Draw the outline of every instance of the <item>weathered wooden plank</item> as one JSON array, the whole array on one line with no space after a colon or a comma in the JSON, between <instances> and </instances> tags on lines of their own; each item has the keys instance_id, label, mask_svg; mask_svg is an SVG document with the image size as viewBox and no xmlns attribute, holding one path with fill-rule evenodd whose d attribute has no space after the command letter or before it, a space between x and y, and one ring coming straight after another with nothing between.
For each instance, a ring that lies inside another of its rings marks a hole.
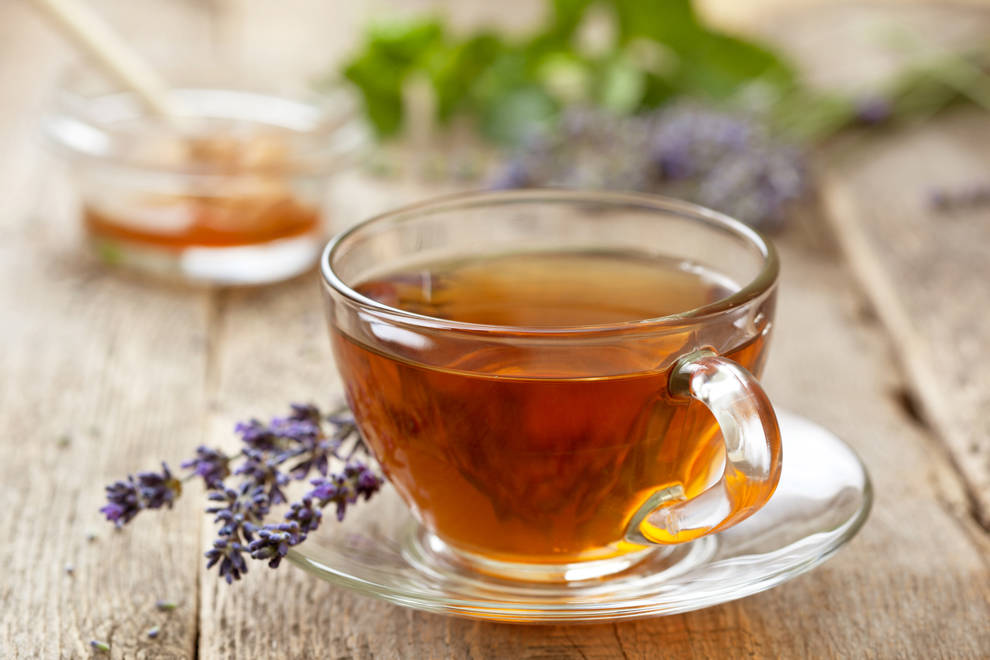
<instances>
[{"instance_id":1,"label":"weathered wooden plank","mask_svg":"<svg viewBox=\"0 0 990 660\"><path fill-rule=\"evenodd\" d=\"M36 201L39 182L38 170L42 165L43 159L37 148L37 119L45 106L54 80L67 58L67 54L53 35L24 3L5 3L0 9L0 141L4 156L0 161L0 199L4 200L3 212L0 216L0 232L22 231L25 211Z\"/></svg>"},{"instance_id":2,"label":"weathered wooden plank","mask_svg":"<svg viewBox=\"0 0 990 660\"><path fill-rule=\"evenodd\" d=\"M763 20L749 25L748 29L756 31L791 58L808 84L831 90L862 94L869 97L892 82L905 66L929 64L937 55L985 46L990 13L984 0L970 2L930 0L883 1L839 3L810 0L803 9L793 3L777 12L765 12Z\"/></svg>"},{"instance_id":3,"label":"weathered wooden plank","mask_svg":"<svg viewBox=\"0 0 990 660\"><path fill-rule=\"evenodd\" d=\"M0 248L0 305L4 310L3 350L0 354L0 412L4 460L0 472L2 553L5 577L0 584L4 612L0 620L0 655L7 658L80 657L89 655L89 639L105 640L113 646L113 657L192 657L196 631L196 566L200 553L195 500L181 500L172 516L149 515L116 534L97 511L102 504L102 485L138 469L155 469L162 457L180 458L179 447L202 432L207 306L206 294L156 287L107 273L47 236L42 240L5 240ZM176 600L181 608L167 616L154 609L156 599ZM164 631L157 641L146 639L145 630L159 624ZM91 531L99 536L92 543L85 538Z\"/></svg>"},{"instance_id":4,"label":"weathered wooden plank","mask_svg":"<svg viewBox=\"0 0 990 660\"><path fill-rule=\"evenodd\" d=\"M971 8L986 9L986 0L873 0L869 2L856 2L838 3L831 0L752 0L744 3L737 0L695 0L695 6L704 15L724 28L742 31L758 31L768 24L774 24L782 17L786 18L797 14L812 15L816 12L824 20L829 21L829 17L854 12L883 14L889 17L895 14L912 14L919 10L920 5L945 7L949 11Z\"/></svg>"},{"instance_id":5,"label":"weathered wooden plank","mask_svg":"<svg viewBox=\"0 0 990 660\"><path fill-rule=\"evenodd\" d=\"M990 257L986 208L943 214L933 207L933 194L987 185L990 121L985 113L972 109L951 114L937 121L892 132L876 129L842 137L821 155L824 213L872 307L883 321L908 381L910 401L931 425L967 483L973 511L984 527L990 527L990 383L978 365L988 364L980 349L990 337L990 319L980 305L990 301L986 286ZM990 20L986 5L964 7L949 3L909 4L895 12L882 3L833 7L775 18L762 28L795 59L810 81L820 86L868 96L870 91L884 86L901 67L929 63L950 53L986 46Z\"/></svg>"},{"instance_id":6,"label":"weathered wooden plank","mask_svg":"<svg viewBox=\"0 0 990 660\"><path fill-rule=\"evenodd\" d=\"M109 272L82 255L76 242L76 222L64 213L68 205L52 161L42 153L36 126L57 74L72 56L25 2L0 4L0 179L0 323L3 347L0 351L0 490L3 578L0 582L0 656L7 658L90 657L92 638L111 643L110 657L193 657L196 634L196 568L200 554L198 526L188 524L199 505L193 500L181 501L173 515L137 521L132 528L116 534L97 511L103 500L102 485L135 469L154 469L161 458L178 458L177 448L203 433L205 341L209 294L157 285ZM169 615L154 607L156 599L174 600L180 607ZM148 639L145 632L155 624L163 630L157 640Z\"/></svg>"},{"instance_id":7,"label":"weathered wooden plank","mask_svg":"<svg viewBox=\"0 0 990 660\"><path fill-rule=\"evenodd\" d=\"M990 344L990 207L941 211L932 204L934 191L958 191L990 183L990 114L972 110L955 112L915 130L875 134L843 146L829 163L823 193L826 210L854 273L887 330L920 411L944 445L967 484L977 519L990 529L990 374L987 348Z\"/></svg>"},{"instance_id":8,"label":"weathered wooden plank","mask_svg":"<svg viewBox=\"0 0 990 660\"><path fill-rule=\"evenodd\" d=\"M191 656L195 637L196 561L200 552L197 528L182 517L195 515L196 503L183 500L174 516L140 522L118 535L101 518L102 485L138 467L154 468L161 457L176 457L177 439L195 438L202 432L207 294L157 286L109 273L79 254L73 242L63 239L62 219L39 215L33 210L20 218L20 232L8 235L0 246L0 306L4 332L0 363L0 414L4 460L0 470L0 499L7 514L0 518L5 575L0 591L4 612L0 626L0 655L7 657L78 657L87 655L89 639L109 640L115 657ZM176 599L182 607L167 618L153 609L158 598ZM144 630L159 623L165 632L155 643L145 638ZM99 535L92 543L85 538L91 530Z\"/></svg>"},{"instance_id":9,"label":"weathered wooden plank","mask_svg":"<svg viewBox=\"0 0 990 660\"><path fill-rule=\"evenodd\" d=\"M851 280L819 245L784 240L785 275L777 335L766 381L775 400L833 428L856 446L872 469L879 496L873 517L859 538L820 570L765 594L700 613L614 626L518 628L419 614L352 595L287 567L273 573L260 566L232 589L202 571L201 548L214 530L206 521L202 537L195 523L199 497L186 498L174 514L140 522L119 536L108 533L96 514L102 482L124 471L188 453L203 434L204 405L212 404L206 427L210 442L230 441L231 422L246 414L276 413L291 399L330 398L337 387L312 275L267 290L227 292L213 305L206 293L162 287L111 275L76 257L65 237L65 226L44 214L25 215L40 179L4 162L0 167L0 192L25 191L0 213L0 314L4 349L0 354L0 415L6 459L0 471L0 502L17 515L0 519L3 554L6 578L1 584L0 656L17 657L87 656L86 640L108 636L116 656L289 657L657 657L915 655L978 657L990 646L987 566L962 519L953 518L958 483L946 462L890 395L903 387L897 366L885 352L885 334L862 318ZM0 148L15 143L26 163L40 163L25 136L42 88L21 88L0 106ZM45 35L35 27L22 31L4 18L25 19L15 3L0 6L0 52L0 72L23 75L4 50L14 47L19 59L49 73L55 69L26 44ZM400 202L414 190L344 187L338 223ZM168 617L150 606L160 597L177 599L182 606ZM153 644L143 640L143 629L163 621L163 637ZM75 427L84 430L63 449L50 440ZM199 647L195 650L197 571L201 584ZM91 525L101 533L91 546L83 537ZM71 561L75 576L61 573Z\"/></svg>"}]
</instances>

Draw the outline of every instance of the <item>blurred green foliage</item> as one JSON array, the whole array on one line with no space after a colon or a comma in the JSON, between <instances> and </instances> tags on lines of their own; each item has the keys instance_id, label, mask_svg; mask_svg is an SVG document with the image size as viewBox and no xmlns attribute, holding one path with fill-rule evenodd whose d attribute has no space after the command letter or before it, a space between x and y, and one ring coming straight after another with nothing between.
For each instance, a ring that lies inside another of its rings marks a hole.
<instances>
[{"instance_id":1,"label":"blurred green foliage","mask_svg":"<svg viewBox=\"0 0 990 660\"><path fill-rule=\"evenodd\" d=\"M631 114L659 106L674 96L688 96L729 104L754 84L776 98L794 85L794 70L766 46L714 30L700 20L689 0L550 0L549 20L532 35L514 39L488 30L462 37L452 35L442 19L432 17L372 25L359 52L343 66L342 74L360 90L368 119L382 138L398 134L403 127L404 87L413 76L428 80L434 98L436 119L442 125L458 114L474 118L481 133L496 142L511 144L554 121L561 107L576 103L594 106L619 114ZM596 48L582 44L582 31L591 11L610 28L607 42Z\"/></svg>"}]
</instances>

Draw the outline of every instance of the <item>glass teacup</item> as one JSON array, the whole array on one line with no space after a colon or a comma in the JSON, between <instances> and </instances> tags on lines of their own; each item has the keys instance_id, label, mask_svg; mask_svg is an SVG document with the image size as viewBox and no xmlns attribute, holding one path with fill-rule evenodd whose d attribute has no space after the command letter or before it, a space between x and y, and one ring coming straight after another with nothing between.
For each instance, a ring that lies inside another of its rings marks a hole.
<instances>
[{"instance_id":1,"label":"glass teacup","mask_svg":"<svg viewBox=\"0 0 990 660\"><path fill-rule=\"evenodd\" d=\"M675 200L632 194L550 191L465 194L411 206L367 220L329 242L321 262L334 352L348 400L363 434L395 488L433 539L470 567L498 576L543 581L563 580L578 567L583 577L603 576L628 568L655 547L692 541L740 522L766 503L780 479L780 435L774 411L756 379L762 370L772 323L778 264L773 246L757 232L724 215Z\"/></svg>"}]
</instances>

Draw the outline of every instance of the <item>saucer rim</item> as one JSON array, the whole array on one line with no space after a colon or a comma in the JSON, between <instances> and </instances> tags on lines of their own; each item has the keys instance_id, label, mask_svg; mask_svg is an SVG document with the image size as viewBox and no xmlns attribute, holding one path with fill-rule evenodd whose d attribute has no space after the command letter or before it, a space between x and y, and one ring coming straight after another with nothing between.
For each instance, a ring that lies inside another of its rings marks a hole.
<instances>
[{"instance_id":1,"label":"saucer rim","mask_svg":"<svg viewBox=\"0 0 990 660\"><path fill-rule=\"evenodd\" d=\"M376 583L335 568L308 555L305 549L290 548L286 558L295 566L331 584L411 609L477 620L529 624L552 623L597 623L667 616L693 611L737 600L766 591L807 572L828 560L860 531L872 511L874 491L869 472L859 453L835 433L803 416L786 410L778 409L778 418L795 418L818 429L849 453L859 467L862 477L861 504L851 515L830 531L839 533L812 556L798 563L786 565L746 584L737 584L709 593L707 597L687 600L680 603L649 603L650 594L643 594L625 603L611 605L607 602L579 603L506 603L498 605L444 595L442 591L435 594L390 588L386 580ZM824 530L816 530L786 545L753 555L763 557L799 546ZM408 511L402 533L408 533L409 526L418 526ZM714 558L710 556L696 568L709 564ZM410 563L408 568L419 571L418 567Z\"/></svg>"}]
</instances>

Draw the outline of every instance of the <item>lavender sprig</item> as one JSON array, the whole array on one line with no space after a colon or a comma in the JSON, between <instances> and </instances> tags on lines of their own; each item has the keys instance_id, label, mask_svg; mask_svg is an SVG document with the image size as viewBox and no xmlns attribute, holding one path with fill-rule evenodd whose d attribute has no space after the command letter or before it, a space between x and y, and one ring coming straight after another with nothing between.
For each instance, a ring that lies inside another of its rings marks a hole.
<instances>
[{"instance_id":1,"label":"lavender sprig","mask_svg":"<svg viewBox=\"0 0 990 660\"><path fill-rule=\"evenodd\" d=\"M279 470L281 464L285 459L271 453L249 448L245 448L242 453L245 461L234 472L238 475L243 475L245 479L244 484L252 485L257 490L264 492L267 499L271 504L279 504L287 501L282 488L289 483L289 476Z\"/></svg>"},{"instance_id":2,"label":"lavender sprig","mask_svg":"<svg viewBox=\"0 0 990 660\"><path fill-rule=\"evenodd\" d=\"M942 188L931 190L929 206L934 212L945 213L963 210L974 210L990 205L990 182L981 182L954 189Z\"/></svg>"},{"instance_id":3,"label":"lavender sprig","mask_svg":"<svg viewBox=\"0 0 990 660\"><path fill-rule=\"evenodd\" d=\"M181 494L181 482L173 476L166 464L162 462L162 472L140 472L136 479L130 474L125 481L118 481L106 487L107 504L100 509L107 519L120 527L127 523L137 515L141 510L162 508L164 506L171 508L175 499Z\"/></svg>"},{"instance_id":4,"label":"lavender sprig","mask_svg":"<svg viewBox=\"0 0 990 660\"><path fill-rule=\"evenodd\" d=\"M270 568L277 568L283 558L287 553L289 547L299 544L306 538L306 534L302 532L298 524L295 521L276 525L269 525L259 531L259 538L252 542L248 548L253 559L268 560Z\"/></svg>"},{"instance_id":5,"label":"lavender sprig","mask_svg":"<svg viewBox=\"0 0 990 660\"><path fill-rule=\"evenodd\" d=\"M245 556L266 561L273 569L278 566L290 547L297 545L318 528L323 518L322 509L334 503L337 521L343 519L348 506L374 495L385 481L369 467L354 458L357 453L369 453L350 412L344 409L325 416L312 404L292 404L289 416L272 418L267 425L254 418L235 427L243 446L239 453L232 455L203 446L197 448L195 457L180 464L186 472L184 479L201 478L207 490L210 504L206 509L218 524L217 537L205 555L208 568L218 566L218 574L230 584L249 570ZM119 527L127 523L143 510L170 507L181 492L181 483L163 462L161 472L144 472L106 487L108 503L99 510ZM288 502L285 491L291 481L306 479L315 470L320 476L310 481L314 487L300 501L291 503L282 523L264 524L273 507ZM333 462L344 464L340 472L331 472ZM238 482L234 485L227 483L232 477Z\"/></svg>"},{"instance_id":6,"label":"lavender sprig","mask_svg":"<svg viewBox=\"0 0 990 660\"><path fill-rule=\"evenodd\" d=\"M347 464L342 474L333 475L327 479L315 479L311 482L316 488L309 493L309 497L318 500L321 508L331 503L336 504L336 513L338 520L343 520L347 505L357 502L360 497L369 498L378 490L383 481L361 462L353 462Z\"/></svg>"},{"instance_id":7,"label":"lavender sprig","mask_svg":"<svg viewBox=\"0 0 990 660\"><path fill-rule=\"evenodd\" d=\"M202 446L196 449L197 453L195 458L185 461L181 465L182 469L192 470L194 474L202 478L206 486L210 488L217 487L230 473L229 464L230 458L221 451Z\"/></svg>"},{"instance_id":8,"label":"lavender sprig","mask_svg":"<svg viewBox=\"0 0 990 660\"><path fill-rule=\"evenodd\" d=\"M285 515L286 523L265 526L258 530L258 538L250 543L247 548L253 558L268 561L271 567L277 567L289 548L304 541L308 533L317 529L322 521L321 509L332 503L336 506L336 519L341 522L344 518L347 506L357 502L361 498L368 499L380 489L383 480L359 460L347 463L342 473L311 480L314 487L301 502L293 503Z\"/></svg>"}]
</instances>

